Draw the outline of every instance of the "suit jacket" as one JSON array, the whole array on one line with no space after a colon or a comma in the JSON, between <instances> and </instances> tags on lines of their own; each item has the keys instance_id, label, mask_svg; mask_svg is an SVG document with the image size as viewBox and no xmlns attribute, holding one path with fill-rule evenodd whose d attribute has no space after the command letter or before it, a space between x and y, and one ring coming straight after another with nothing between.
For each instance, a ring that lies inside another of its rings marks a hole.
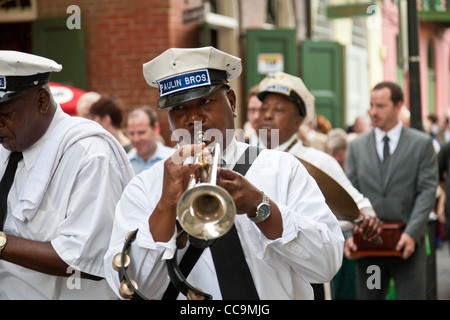
<instances>
[{"instance_id":1,"label":"suit jacket","mask_svg":"<svg viewBox=\"0 0 450 320\"><path fill-rule=\"evenodd\" d=\"M370 200L379 218L383 221L402 221L407 224L405 232L418 241L425 235L427 222L434 205L436 191L438 184L438 170L437 159L430 137L424 133L414 129L403 127L398 144L396 148L386 164L382 163L377 153L374 130L362 134L349 144L345 165L345 171L353 185Z\"/></svg>"}]
</instances>

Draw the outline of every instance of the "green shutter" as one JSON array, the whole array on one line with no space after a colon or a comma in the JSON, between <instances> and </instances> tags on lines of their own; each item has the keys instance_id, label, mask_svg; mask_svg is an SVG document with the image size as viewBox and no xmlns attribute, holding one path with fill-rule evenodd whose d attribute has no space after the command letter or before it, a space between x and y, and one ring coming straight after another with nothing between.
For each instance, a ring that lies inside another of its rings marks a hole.
<instances>
[{"instance_id":1,"label":"green shutter","mask_svg":"<svg viewBox=\"0 0 450 320\"><path fill-rule=\"evenodd\" d=\"M261 63L258 69L258 61L269 61L271 54L275 58L274 62L279 63L282 58L283 66L283 70L279 70L293 75L298 76L298 60L296 40L296 29L275 29L271 30L259 29L248 29L246 39L246 51L244 63L245 67L245 82L247 91L253 86L257 84L264 78L266 74L261 72Z\"/></svg>"},{"instance_id":2,"label":"green shutter","mask_svg":"<svg viewBox=\"0 0 450 320\"><path fill-rule=\"evenodd\" d=\"M83 89L87 89L86 80L86 67L85 50L83 22L80 29L68 29L66 22L69 16L62 18L56 18L34 21L32 24L32 50L34 54L46 57L52 59L61 64L63 68L61 72L52 74L51 81L62 83Z\"/></svg>"},{"instance_id":3,"label":"green shutter","mask_svg":"<svg viewBox=\"0 0 450 320\"><path fill-rule=\"evenodd\" d=\"M343 48L339 43L330 41L322 41L304 40L301 45L301 55L300 59L301 63L301 76L306 86L315 97L316 114L320 114L326 117L331 123L333 127L344 127L344 106L343 81L344 77L343 58Z\"/></svg>"}]
</instances>

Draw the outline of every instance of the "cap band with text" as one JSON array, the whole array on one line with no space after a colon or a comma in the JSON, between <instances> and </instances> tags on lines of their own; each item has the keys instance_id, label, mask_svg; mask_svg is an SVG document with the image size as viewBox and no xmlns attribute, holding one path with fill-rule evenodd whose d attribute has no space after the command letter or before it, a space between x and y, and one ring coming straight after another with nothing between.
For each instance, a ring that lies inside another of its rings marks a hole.
<instances>
[{"instance_id":1,"label":"cap band with text","mask_svg":"<svg viewBox=\"0 0 450 320\"><path fill-rule=\"evenodd\" d=\"M266 91L274 92L278 92L284 94L288 96L290 95L291 89L287 87L279 85L271 85L266 88Z\"/></svg>"},{"instance_id":2,"label":"cap band with text","mask_svg":"<svg viewBox=\"0 0 450 320\"><path fill-rule=\"evenodd\" d=\"M189 72L181 74L177 74L157 81L160 91L160 97L161 97L181 91L203 86L211 85L211 79L210 74L208 69L201 69Z\"/></svg>"}]
</instances>

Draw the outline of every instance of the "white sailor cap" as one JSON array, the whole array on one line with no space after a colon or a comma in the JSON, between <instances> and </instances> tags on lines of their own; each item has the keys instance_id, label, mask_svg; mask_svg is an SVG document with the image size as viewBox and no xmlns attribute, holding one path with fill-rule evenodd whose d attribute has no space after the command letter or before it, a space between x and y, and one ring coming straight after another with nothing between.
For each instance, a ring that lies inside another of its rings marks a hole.
<instances>
[{"instance_id":1,"label":"white sailor cap","mask_svg":"<svg viewBox=\"0 0 450 320\"><path fill-rule=\"evenodd\" d=\"M303 123L307 123L313 119L315 114L315 98L306 87L301 78L282 72L276 72L267 75L259 84L259 90L258 97L262 102L268 93L277 93L286 96L296 104L300 111L300 115L304 117Z\"/></svg>"},{"instance_id":2,"label":"white sailor cap","mask_svg":"<svg viewBox=\"0 0 450 320\"><path fill-rule=\"evenodd\" d=\"M158 109L162 109L178 105L182 103L210 95L223 85L227 85L229 80L233 80L239 76L242 70L241 59L209 46L210 47L192 48L172 48L167 50L152 60L143 65L143 73L147 83L151 86L159 88L160 96L158 103Z\"/></svg>"},{"instance_id":3,"label":"white sailor cap","mask_svg":"<svg viewBox=\"0 0 450 320\"><path fill-rule=\"evenodd\" d=\"M17 97L26 90L30 88L48 83L50 76L50 72L61 72L62 66L54 61L49 59L31 54L21 52L4 50L0 50L0 103L10 100Z\"/></svg>"}]
</instances>

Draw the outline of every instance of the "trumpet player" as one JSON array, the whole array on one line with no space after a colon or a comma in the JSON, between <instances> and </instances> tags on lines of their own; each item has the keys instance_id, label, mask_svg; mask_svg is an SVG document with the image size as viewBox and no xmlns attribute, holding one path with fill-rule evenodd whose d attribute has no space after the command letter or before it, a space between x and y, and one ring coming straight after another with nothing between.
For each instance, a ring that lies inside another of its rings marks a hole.
<instances>
[{"instance_id":1,"label":"trumpet player","mask_svg":"<svg viewBox=\"0 0 450 320\"><path fill-rule=\"evenodd\" d=\"M211 47L185 49L173 48L167 50L143 66L144 77L150 86L159 88L158 109L166 109L170 127L180 146L171 157L136 176L127 186L117 206L113 232L105 260L107 281L120 297L122 278L113 265L113 259L124 249L124 240L131 230L137 230L127 253L129 260L126 270L127 278L133 279L133 291L152 299L186 299L183 293L168 294L172 283L165 263L175 257L182 267L196 241L191 237L186 243L179 241L177 207L188 186L192 173L199 169L200 163L185 163L200 149L204 150L215 144L219 149L224 167L217 171L217 185L227 191L233 201L236 213L231 230L202 249L185 278L188 283L211 295L213 299L313 299L313 291L310 283L323 283L331 280L341 266L344 240L337 219L329 209L321 192L314 180L298 160L290 154L273 150L261 150L243 174L239 173L236 165L248 149L248 145L237 141L229 132L233 128L236 115L236 96L229 83L241 74L241 59ZM204 133L213 132L205 142L194 143L194 137L199 125ZM186 138L188 132L192 140Z\"/></svg>"}]
</instances>

